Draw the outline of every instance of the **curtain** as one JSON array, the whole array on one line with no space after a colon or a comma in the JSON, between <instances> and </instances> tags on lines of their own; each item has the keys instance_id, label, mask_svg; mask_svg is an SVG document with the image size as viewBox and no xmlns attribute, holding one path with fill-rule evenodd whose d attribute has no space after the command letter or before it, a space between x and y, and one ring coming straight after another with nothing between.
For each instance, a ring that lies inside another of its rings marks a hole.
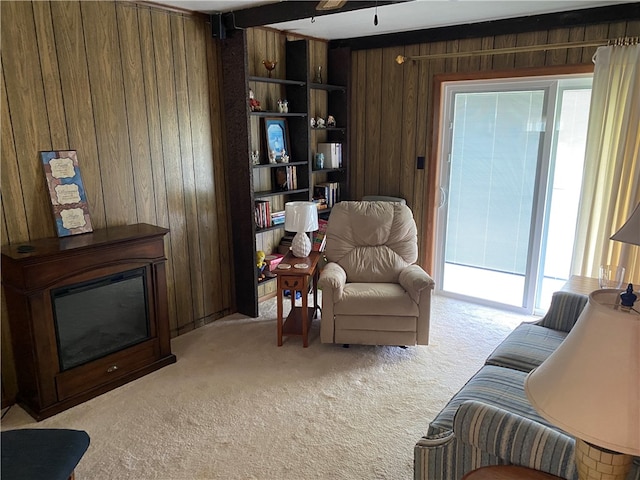
<instances>
[{"instance_id":1,"label":"curtain","mask_svg":"<svg viewBox=\"0 0 640 480\"><path fill-rule=\"evenodd\" d=\"M594 58L595 63L585 158L585 164L575 247L572 265L572 274L597 278L600 264L624 266L626 270L625 281L640 284L640 247L608 239L626 222L640 200L640 45L598 47Z\"/></svg>"}]
</instances>

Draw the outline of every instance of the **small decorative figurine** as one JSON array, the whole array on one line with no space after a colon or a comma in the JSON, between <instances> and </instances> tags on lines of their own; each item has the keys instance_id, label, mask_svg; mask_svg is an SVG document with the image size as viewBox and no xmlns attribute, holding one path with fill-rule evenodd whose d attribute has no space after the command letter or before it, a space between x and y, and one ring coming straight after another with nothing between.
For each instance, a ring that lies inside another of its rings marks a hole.
<instances>
[{"instance_id":1,"label":"small decorative figurine","mask_svg":"<svg viewBox=\"0 0 640 480\"><path fill-rule=\"evenodd\" d=\"M327 127L336 127L336 122L335 118L331 115L330 114L327 118Z\"/></svg>"},{"instance_id":2,"label":"small decorative figurine","mask_svg":"<svg viewBox=\"0 0 640 480\"><path fill-rule=\"evenodd\" d=\"M280 160L281 163L288 163L289 161L289 156L286 152L286 150L283 150L282 153Z\"/></svg>"},{"instance_id":3,"label":"small decorative figurine","mask_svg":"<svg viewBox=\"0 0 640 480\"><path fill-rule=\"evenodd\" d=\"M257 111L255 112L261 111L261 109L260 102L256 99L254 98L254 94L252 90L253 89L249 89L249 100L250 110L253 111Z\"/></svg>"},{"instance_id":4,"label":"small decorative figurine","mask_svg":"<svg viewBox=\"0 0 640 480\"><path fill-rule=\"evenodd\" d=\"M269 163L276 163L276 151L272 149L272 150L269 151L268 159L269 157Z\"/></svg>"},{"instance_id":5,"label":"small decorative figurine","mask_svg":"<svg viewBox=\"0 0 640 480\"><path fill-rule=\"evenodd\" d=\"M319 117L316 120L316 128L325 128L325 121L323 118Z\"/></svg>"},{"instance_id":6,"label":"small decorative figurine","mask_svg":"<svg viewBox=\"0 0 640 480\"><path fill-rule=\"evenodd\" d=\"M633 284L629 283L627 287L626 291L620 294L621 302L621 306L628 308L633 308L635 302L638 296L633 293Z\"/></svg>"},{"instance_id":7,"label":"small decorative figurine","mask_svg":"<svg viewBox=\"0 0 640 480\"><path fill-rule=\"evenodd\" d=\"M252 154L250 155L252 162L253 165L259 165L260 161L260 157L259 152L260 151L256 150L250 153Z\"/></svg>"},{"instance_id":8,"label":"small decorative figurine","mask_svg":"<svg viewBox=\"0 0 640 480\"><path fill-rule=\"evenodd\" d=\"M265 279L265 269L266 265L265 258L266 256L264 251L257 251L256 254L256 264L258 281L260 281Z\"/></svg>"},{"instance_id":9,"label":"small decorative figurine","mask_svg":"<svg viewBox=\"0 0 640 480\"><path fill-rule=\"evenodd\" d=\"M316 128L316 122L315 118L312 117L310 120L310 124L311 128Z\"/></svg>"},{"instance_id":10,"label":"small decorative figurine","mask_svg":"<svg viewBox=\"0 0 640 480\"><path fill-rule=\"evenodd\" d=\"M285 98L285 100L278 99L277 104L279 113L288 113L288 102Z\"/></svg>"},{"instance_id":11,"label":"small decorative figurine","mask_svg":"<svg viewBox=\"0 0 640 480\"><path fill-rule=\"evenodd\" d=\"M272 72L275 68L277 61L269 60L263 60L262 63L264 65L268 72L268 77L271 78L272 74Z\"/></svg>"}]
</instances>

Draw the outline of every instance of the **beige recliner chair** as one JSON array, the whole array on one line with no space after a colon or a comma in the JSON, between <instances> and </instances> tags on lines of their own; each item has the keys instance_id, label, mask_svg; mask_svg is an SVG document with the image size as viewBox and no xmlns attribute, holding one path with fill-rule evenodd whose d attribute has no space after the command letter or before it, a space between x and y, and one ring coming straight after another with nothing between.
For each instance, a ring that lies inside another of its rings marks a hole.
<instances>
[{"instance_id":1,"label":"beige recliner chair","mask_svg":"<svg viewBox=\"0 0 640 480\"><path fill-rule=\"evenodd\" d=\"M328 263L322 270L318 284L322 291L321 342L328 343L383 345L428 345L431 296L434 283L431 277L419 266L415 264L418 254L416 225L411 211L407 206L396 202L364 201L360 202L340 202L333 207L328 222L326 234L326 255Z\"/></svg>"}]
</instances>

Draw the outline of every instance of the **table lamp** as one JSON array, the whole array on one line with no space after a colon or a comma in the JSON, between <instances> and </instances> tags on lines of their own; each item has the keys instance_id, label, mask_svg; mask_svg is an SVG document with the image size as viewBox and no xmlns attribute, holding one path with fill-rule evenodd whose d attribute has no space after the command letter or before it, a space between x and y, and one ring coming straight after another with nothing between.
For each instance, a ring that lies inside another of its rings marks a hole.
<instances>
[{"instance_id":1,"label":"table lamp","mask_svg":"<svg viewBox=\"0 0 640 480\"><path fill-rule=\"evenodd\" d=\"M632 457L640 454L640 312L620 305L620 290L604 289L591 292L588 302L571 331L558 348L537 368L529 373L525 381L525 391L532 405L541 416L576 438L576 462L579 480L593 480L598 479L623 480L631 467Z\"/></svg>"},{"instance_id":2,"label":"table lamp","mask_svg":"<svg viewBox=\"0 0 640 480\"><path fill-rule=\"evenodd\" d=\"M295 257L307 257L311 251L311 241L305 232L311 232L318 229L318 215L316 203L311 202L301 201L285 202L285 231L296 232L292 244L292 252Z\"/></svg>"}]
</instances>

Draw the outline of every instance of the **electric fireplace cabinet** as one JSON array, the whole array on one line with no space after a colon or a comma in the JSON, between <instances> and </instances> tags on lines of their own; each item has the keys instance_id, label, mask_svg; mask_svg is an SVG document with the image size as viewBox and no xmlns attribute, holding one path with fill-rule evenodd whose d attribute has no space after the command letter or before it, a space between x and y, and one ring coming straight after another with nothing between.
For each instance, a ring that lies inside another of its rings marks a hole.
<instances>
[{"instance_id":1,"label":"electric fireplace cabinet","mask_svg":"<svg viewBox=\"0 0 640 480\"><path fill-rule=\"evenodd\" d=\"M18 384L17 402L37 420L41 420L177 361L171 351L166 286L164 239L167 229L147 224L139 224L99 230L71 237L42 239L23 244L2 247L2 280L9 318Z\"/></svg>"}]
</instances>

